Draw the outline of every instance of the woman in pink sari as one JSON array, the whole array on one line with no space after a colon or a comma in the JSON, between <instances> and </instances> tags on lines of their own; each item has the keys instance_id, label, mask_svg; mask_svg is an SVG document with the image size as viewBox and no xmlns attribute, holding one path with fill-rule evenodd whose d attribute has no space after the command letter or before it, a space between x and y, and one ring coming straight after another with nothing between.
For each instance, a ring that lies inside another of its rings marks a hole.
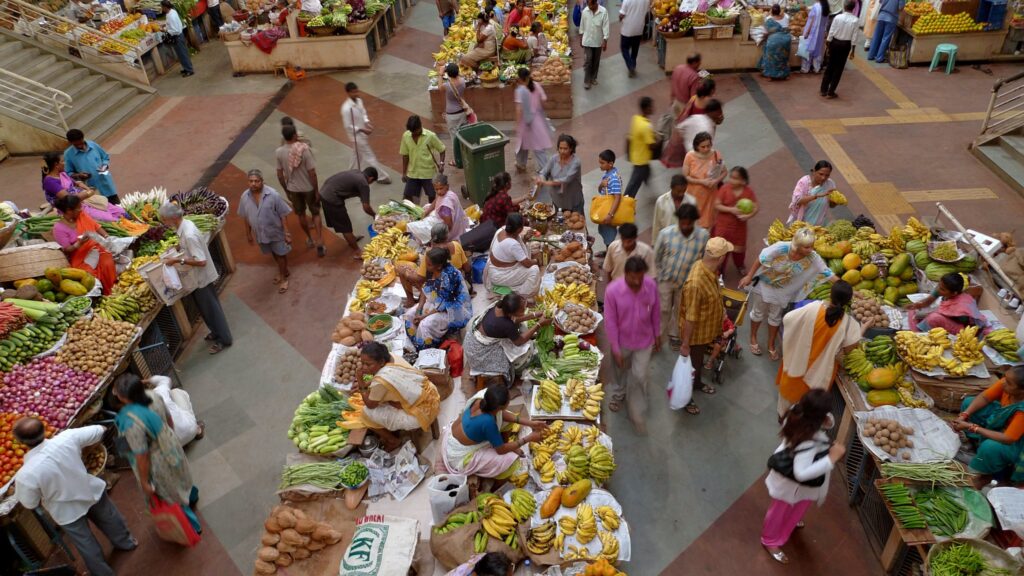
<instances>
[{"instance_id":1,"label":"woman in pink sari","mask_svg":"<svg viewBox=\"0 0 1024 576\"><path fill-rule=\"evenodd\" d=\"M976 325L984 331L988 324L977 305L972 295L965 292L969 284L968 277L961 273L950 273L943 276L935 289L928 298L907 307L911 311L929 307L940 295L942 300L937 309L927 314L917 313L911 323L911 330L925 332L933 328L942 327L951 335L955 335L968 326Z\"/></svg>"},{"instance_id":2,"label":"woman in pink sari","mask_svg":"<svg viewBox=\"0 0 1024 576\"><path fill-rule=\"evenodd\" d=\"M83 202L82 207L84 212L97 221L117 221L127 215L121 207L109 202L106 198L73 179L66 173L63 154L56 152L48 152L43 156L44 164L42 170L42 186L46 200L51 206L55 205L58 198L68 195L77 195Z\"/></svg>"},{"instance_id":3,"label":"woman in pink sari","mask_svg":"<svg viewBox=\"0 0 1024 576\"><path fill-rule=\"evenodd\" d=\"M546 167L548 158L548 151L552 145L550 127L543 109L543 104L546 100L546 95L542 87L532 80L529 69L523 68L518 72L519 84L515 89L514 98L516 107L517 130L519 137L515 159L518 173L526 172L529 152L533 151L538 167L538 172Z\"/></svg>"}]
</instances>

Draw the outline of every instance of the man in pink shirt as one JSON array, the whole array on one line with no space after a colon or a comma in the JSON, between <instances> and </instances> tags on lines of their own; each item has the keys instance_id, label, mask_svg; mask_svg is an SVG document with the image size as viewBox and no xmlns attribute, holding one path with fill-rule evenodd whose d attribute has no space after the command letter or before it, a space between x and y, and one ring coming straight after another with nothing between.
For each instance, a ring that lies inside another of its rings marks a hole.
<instances>
[{"instance_id":1,"label":"man in pink shirt","mask_svg":"<svg viewBox=\"0 0 1024 576\"><path fill-rule=\"evenodd\" d=\"M676 66L672 73L671 80L671 94L673 111L676 117L682 113L690 99L695 94L700 80L699 71L701 63L701 56L698 52L687 57L686 63Z\"/></svg>"},{"instance_id":2,"label":"man in pink shirt","mask_svg":"<svg viewBox=\"0 0 1024 576\"><path fill-rule=\"evenodd\" d=\"M647 375L652 353L660 351L660 305L656 281L645 275L649 267L642 257L634 256L626 260L624 276L610 283L605 290L604 317L606 335L612 351L612 398L608 407L613 411L618 411L625 400L630 420L638 434L646 434L645 416L647 401Z\"/></svg>"}]
</instances>

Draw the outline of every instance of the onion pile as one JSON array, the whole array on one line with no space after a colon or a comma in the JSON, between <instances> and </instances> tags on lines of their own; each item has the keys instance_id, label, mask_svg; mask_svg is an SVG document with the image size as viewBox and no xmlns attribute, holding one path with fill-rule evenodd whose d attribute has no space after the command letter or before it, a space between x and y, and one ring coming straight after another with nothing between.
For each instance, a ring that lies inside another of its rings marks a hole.
<instances>
[{"instance_id":1,"label":"onion pile","mask_svg":"<svg viewBox=\"0 0 1024 576\"><path fill-rule=\"evenodd\" d=\"M0 411L39 416L59 430L67 427L71 419L97 388L99 381L99 377L89 373L73 369L56 361L52 356L16 366L4 376L5 387L0 388Z\"/></svg>"}]
</instances>

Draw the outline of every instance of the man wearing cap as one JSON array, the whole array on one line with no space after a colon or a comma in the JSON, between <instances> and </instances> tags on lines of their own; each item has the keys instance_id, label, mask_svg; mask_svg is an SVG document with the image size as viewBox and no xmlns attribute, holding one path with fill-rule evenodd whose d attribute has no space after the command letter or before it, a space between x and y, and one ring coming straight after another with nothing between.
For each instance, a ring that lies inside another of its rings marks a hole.
<instances>
[{"instance_id":1,"label":"man wearing cap","mask_svg":"<svg viewBox=\"0 0 1024 576\"><path fill-rule=\"evenodd\" d=\"M694 387L709 395L716 393L712 384L704 384L701 379L704 357L707 347L715 341L722 333L724 308L718 282L718 270L725 255L733 251L734 246L722 237L712 237L706 244L702 261L691 268L683 289L683 293L680 305L679 328L681 343L679 350L680 355L685 357L689 356L694 369ZM691 414L699 414L700 410L692 400L685 410Z\"/></svg>"}]
</instances>

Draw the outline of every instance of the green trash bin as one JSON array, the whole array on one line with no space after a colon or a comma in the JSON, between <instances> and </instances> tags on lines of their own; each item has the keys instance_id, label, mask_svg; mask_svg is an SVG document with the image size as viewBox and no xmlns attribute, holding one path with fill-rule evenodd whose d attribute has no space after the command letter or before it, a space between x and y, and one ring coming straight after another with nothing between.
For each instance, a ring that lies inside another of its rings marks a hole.
<instances>
[{"instance_id":1,"label":"green trash bin","mask_svg":"<svg viewBox=\"0 0 1024 576\"><path fill-rule=\"evenodd\" d=\"M504 149L509 139L491 124L479 123L463 127L457 133L458 145L463 166L467 190L470 199L481 206L490 189L492 179L495 174L505 171L505 156Z\"/></svg>"}]
</instances>

